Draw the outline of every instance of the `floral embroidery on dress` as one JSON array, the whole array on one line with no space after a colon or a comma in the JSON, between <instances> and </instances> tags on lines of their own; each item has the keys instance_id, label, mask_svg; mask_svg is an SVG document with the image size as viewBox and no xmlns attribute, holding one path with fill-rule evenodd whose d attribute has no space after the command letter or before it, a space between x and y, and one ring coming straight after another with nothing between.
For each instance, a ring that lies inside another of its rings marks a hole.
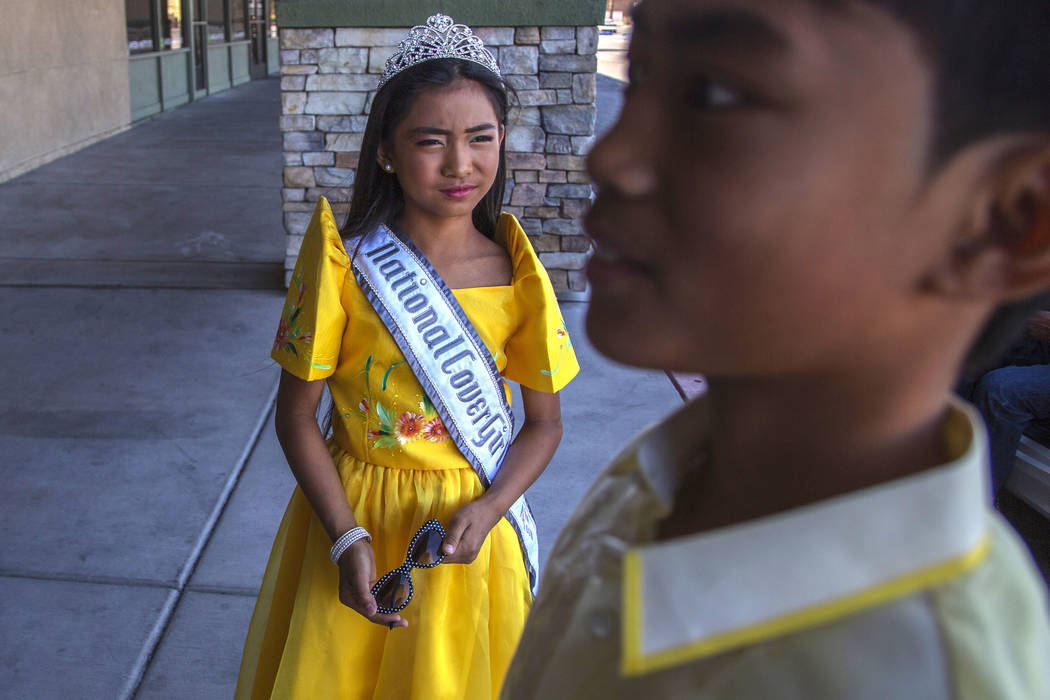
<instances>
[{"instance_id":1,"label":"floral embroidery on dress","mask_svg":"<svg viewBox=\"0 0 1050 700\"><path fill-rule=\"evenodd\" d=\"M424 428L424 437L427 441L434 442L440 442L449 439L449 435L440 418L436 417L427 422Z\"/></svg>"},{"instance_id":2,"label":"floral embroidery on dress","mask_svg":"<svg viewBox=\"0 0 1050 700\"><path fill-rule=\"evenodd\" d=\"M294 302L289 298L285 306L279 325L273 347L274 352L282 351L290 353L297 358L301 356L295 344L310 345L312 341L312 333L308 330L304 330L301 323L302 301L306 290L306 286L303 279L302 272L298 272L292 279L293 286L297 287L297 297Z\"/></svg>"},{"instance_id":3,"label":"floral embroidery on dress","mask_svg":"<svg viewBox=\"0 0 1050 700\"><path fill-rule=\"evenodd\" d=\"M544 370L540 370L542 374L552 377L559 371L565 351L572 348L571 340L568 334L564 328L564 322L562 322L563 325L556 327L554 333L559 343L559 352L558 361L555 367L551 371Z\"/></svg>"},{"instance_id":4,"label":"floral embroidery on dress","mask_svg":"<svg viewBox=\"0 0 1050 700\"><path fill-rule=\"evenodd\" d=\"M434 443L442 442L449 439L449 435L429 398L424 393L419 404L419 412L407 411L398 414L385 406L381 400L376 400L372 393L370 379L374 363L374 356L369 355L364 368L366 396L361 399L356 410L343 414L344 418L357 417L364 419L367 438L373 440L372 449L392 449L422 439ZM397 367L406 363L402 360L389 365L383 375L380 385L380 392L386 392L391 372ZM378 429L369 428L369 421L373 411L379 423Z\"/></svg>"}]
</instances>

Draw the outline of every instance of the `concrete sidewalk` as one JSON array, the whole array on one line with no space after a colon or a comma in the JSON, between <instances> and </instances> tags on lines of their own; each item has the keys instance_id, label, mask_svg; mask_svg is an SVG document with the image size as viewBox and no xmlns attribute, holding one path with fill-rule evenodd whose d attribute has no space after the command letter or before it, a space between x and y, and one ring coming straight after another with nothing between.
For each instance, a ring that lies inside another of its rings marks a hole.
<instances>
[{"instance_id":1,"label":"concrete sidewalk","mask_svg":"<svg viewBox=\"0 0 1050 700\"><path fill-rule=\"evenodd\" d=\"M13 699L90 698L229 698L235 681L243 638L270 545L293 484L271 427L277 368L267 355L285 295L280 287L284 240L280 217L281 168L278 82L263 79L189 105L0 186L0 307L0 383L0 470L5 482L0 528L0 697ZM584 305L567 303L563 309L584 371L562 394L566 439L547 472L529 493L546 552L588 483L631 434L675 408L681 399L663 373L631 371L603 360L589 347L582 329ZM618 108L619 84L602 78L599 115L607 125Z\"/></svg>"},{"instance_id":2,"label":"concrete sidewalk","mask_svg":"<svg viewBox=\"0 0 1050 700\"><path fill-rule=\"evenodd\" d=\"M274 288L283 282L284 240L279 202L282 173L281 136L277 126L280 104L277 78L250 83L162 115L118 135L0 185L0 280L2 284L93 287Z\"/></svg>"}]
</instances>

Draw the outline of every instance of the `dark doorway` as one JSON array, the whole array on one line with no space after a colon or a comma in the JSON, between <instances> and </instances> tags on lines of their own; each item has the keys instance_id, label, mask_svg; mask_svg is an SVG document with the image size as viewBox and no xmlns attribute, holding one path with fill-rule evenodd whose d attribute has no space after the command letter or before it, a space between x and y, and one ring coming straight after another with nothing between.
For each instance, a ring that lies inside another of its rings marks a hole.
<instances>
[{"instance_id":1,"label":"dark doorway","mask_svg":"<svg viewBox=\"0 0 1050 700\"><path fill-rule=\"evenodd\" d=\"M194 66L196 81L196 90L198 94L207 90L206 69L207 37L207 13L206 0L196 0L193 16L193 48Z\"/></svg>"},{"instance_id":2,"label":"dark doorway","mask_svg":"<svg viewBox=\"0 0 1050 700\"><path fill-rule=\"evenodd\" d=\"M247 0L248 22L248 33L251 44L251 55L250 74L253 80L267 75L267 40L268 36L267 25L268 14L266 10L266 0Z\"/></svg>"}]
</instances>

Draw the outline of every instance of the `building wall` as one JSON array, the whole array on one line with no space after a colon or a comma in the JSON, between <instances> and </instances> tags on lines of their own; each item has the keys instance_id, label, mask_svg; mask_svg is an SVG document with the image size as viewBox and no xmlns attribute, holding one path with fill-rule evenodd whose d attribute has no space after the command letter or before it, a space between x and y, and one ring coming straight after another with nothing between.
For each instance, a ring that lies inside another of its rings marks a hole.
<instances>
[{"instance_id":1,"label":"building wall","mask_svg":"<svg viewBox=\"0 0 1050 700\"><path fill-rule=\"evenodd\" d=\"M130 121L127 50L124 0L1 0L0 5L0 177L1 182L126 128Z\"/></svg>"},{"instance_id":2,"label":"building wall","mask_svg":"<svg viewBox=\"0 0 1050 700\"><path fill-rule=\"evenodd\" d=\"M575 26L601 24L608 0L336 0L278 0L278 26L294 28L331 27L409 27L420 23L436 12L448 14L458 22L472 27L497 26Z\"/></svg>"}]
</instances>

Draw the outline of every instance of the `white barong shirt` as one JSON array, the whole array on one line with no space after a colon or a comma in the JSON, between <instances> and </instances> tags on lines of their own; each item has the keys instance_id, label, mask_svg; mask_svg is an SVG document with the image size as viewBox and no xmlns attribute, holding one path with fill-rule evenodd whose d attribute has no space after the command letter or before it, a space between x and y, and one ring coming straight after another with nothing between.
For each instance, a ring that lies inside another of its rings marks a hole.
<instances>
[{"instance_id":1,"label":"white barong shirt","mask_svg":"<svg viewBox=\"0 0 1050 700\"><path fill-rule=\"evenodd\" d=\"M501 696L506 699L599 698L603 700L662 698L924 700L1050 699L1050 628L1045 589L1019 539L988 505L986 439L980 418L967 404L953 403L944 429L949 461L936 468L766 517L668 541L654 542L658 524L670 512L678 478L707 452L707 402L702 396L635 440L589 490L554 547Z\"/></svg>"}]
</instances>

